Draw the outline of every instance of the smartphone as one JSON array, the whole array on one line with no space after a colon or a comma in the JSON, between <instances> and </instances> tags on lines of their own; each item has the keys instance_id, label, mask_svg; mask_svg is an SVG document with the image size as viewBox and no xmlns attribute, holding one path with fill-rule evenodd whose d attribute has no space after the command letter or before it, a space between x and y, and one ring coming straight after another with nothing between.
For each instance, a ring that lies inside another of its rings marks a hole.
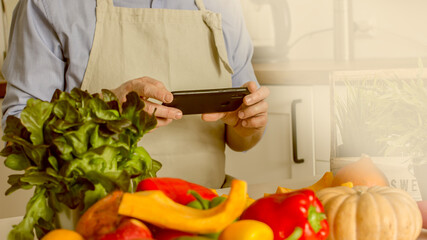
<instances>
[{"instance_id":1,"label":"smartphone","mask_svg":"<svg viewBox=\"0 0 427 240\"><path fill-rule=\"evenodd\" d=\"M172 92L174 98L171 103L163 103L163 105L180 109L184 115L193 114L197 114L219 112L227 112L236 110L243 102L243 98L251 92L246 88L223 88L219 89L190 90L186 91L176 91Z\"/></svg>"}]
</instances>

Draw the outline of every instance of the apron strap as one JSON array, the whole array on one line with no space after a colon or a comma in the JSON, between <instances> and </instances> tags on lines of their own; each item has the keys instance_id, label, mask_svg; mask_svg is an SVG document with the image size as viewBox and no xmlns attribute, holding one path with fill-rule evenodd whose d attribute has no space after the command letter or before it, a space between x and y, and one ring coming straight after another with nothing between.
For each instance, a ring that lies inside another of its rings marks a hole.
<instances>
[{"instance_id":1,"label":"apron strap","mask_svg":"<svg viewBox=\"0 0 427 240\"><path fill-rule=\"evenodd\" d=\"M217 17L216 14L206 10L203 0L195 0L195 2L200 11L204 11L203 16L203 20L207 26L208 26L212 33L214 37L214 41L221 61L226 69L230 74L233 74L233 70L228 62L227 56L227 52L224 41L223 40L223 36L222 27L220 23L220 18Z\"/></svg>"},{"instance_id":2,"label":"apron strap","mask_svg":"<svg viewBox=\"0 0 427 240\"><path fill-rule=\"evenodd\" d=\"M96 0L97 4L97 8L113 7L114 7L114 5L113 0Z\"/></svg>"},{"instance_id":3,"label":"apron strap","mask_svg":"<svg viewBox=\"0 0 427 240\"><path fill-rule=\"evenodd\" d=\"M209 28L212 33L214 38L214 42L218 52L219 56L219 57L225 68L230 74L233 74L234 72L228 61L227 52L227 51L223 37L223 33L220 19L220 15L217 14L210 11L207 11L202 14L203 20L205 23Z\"/></svg>"},{"instance_id":4,"label":"apron strap","mask_svg":"<svg viewBox=\"0 0 427 240\"><path fill-rule=\"evenodd\" d=\"M203 0L195 0L196 5L199 9L199 10L203 11L207 11L206 10Z\"/></svg>"}]
</instances>

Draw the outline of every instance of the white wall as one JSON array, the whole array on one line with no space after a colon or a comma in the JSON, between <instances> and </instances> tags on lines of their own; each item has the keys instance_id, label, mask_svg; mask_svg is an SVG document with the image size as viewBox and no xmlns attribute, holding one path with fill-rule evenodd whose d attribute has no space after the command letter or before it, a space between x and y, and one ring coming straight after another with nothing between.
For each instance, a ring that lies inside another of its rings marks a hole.
<instances>
[{"instance_id":1,"label":"white wall","mask_svg":"<svg viewBox=\"0 0 427 240\"><path fill-rule=\"evenodd\" d=\"M353 0L353 17L355 25L354 46L354 53L356 59L375 58L402 58L423 57L427 56L427 1L423 0ZM333 59L333 20L334 0L288 0L292 22L292 29L289 44L290 45L303 35L320 30L329 30L306 37L297 43L290 51L288 60L303 59ZM254 29L263 29L262 24L272 22L269 20L252 20L258 14L256 10L261 8L252 7L254 0L241 0L243 7L248 28L254 38L254 44L260 36L254 33ZM264 5L265 19L269 19L267 10ZM273 2L275 0L258 0L257 2ZM264 34L268 33L269 27L264 27Z\"/></svg>"},{"instance_id":2,"label":"white wall","mask_svg":"<svg viewBox=\"0 0 427 240\"><path fill-rule=\"evenodd\" d=\"M427 56L427 1L419 0L358 0L354 7L355 19L356 23L363 23L367 21L372 23L373 29L371 37L364 37L360 34L356 34L355 52L358 58L363 58L382 57L387 58L410 57L423 57Z\"/></svg>"}]
</instances>

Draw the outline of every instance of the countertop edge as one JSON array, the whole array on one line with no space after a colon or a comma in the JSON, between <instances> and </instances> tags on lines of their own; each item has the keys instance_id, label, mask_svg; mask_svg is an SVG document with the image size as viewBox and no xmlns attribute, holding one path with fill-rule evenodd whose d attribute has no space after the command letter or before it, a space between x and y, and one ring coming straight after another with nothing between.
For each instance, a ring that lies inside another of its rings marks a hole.
<instances>
[{"instance_id":1,"label":"countertop edge","mask_svg":"<svg viewBox=\"0 0 427 240\"><path fill-rule=\"evenodd\" d=\"M421 58L403 58L401 59L362 59L347 61L323 60L292 60L280 62L253 63L255 74L258 80L261 85L329 85L330 82L329 77L332 72L341 71L358 71L394 69L416 69L422 67L422 63L427 61L427 59Z\"/></svg>"}]
</instances>

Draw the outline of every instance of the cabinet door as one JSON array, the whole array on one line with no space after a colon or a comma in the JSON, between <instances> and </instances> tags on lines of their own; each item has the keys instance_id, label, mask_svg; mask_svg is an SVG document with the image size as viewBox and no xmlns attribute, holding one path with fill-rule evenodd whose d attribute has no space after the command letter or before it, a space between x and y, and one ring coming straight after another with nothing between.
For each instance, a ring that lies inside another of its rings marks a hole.
<instances>
[{"instance_id":1,"label":"cabinet door","mask_svg":"<svg viewBox=\"0 0 427 240\"><path fill-rule=\"evenodd\" d=\"M235 152L227 147L226 154L227 158L226 169L227 174L248 181L248 183L259 183L277 181L284 179L290 179L303 178L307 176L314 176L315 171L314 166L314 151L313 116L313 98L312 87L308 86L285 86L267 85L271 93L267 100L269 107L268 124L263 137L259 143L253 148L245 152ZM300 163L293 161L295 156L301 161L304 161ZM292 124L292 111L296 121ZM294 144L296 142L296 155L294 156ZM292 131L293 124L295 134L293 139Z\"/></svg>"}]
</instances>

